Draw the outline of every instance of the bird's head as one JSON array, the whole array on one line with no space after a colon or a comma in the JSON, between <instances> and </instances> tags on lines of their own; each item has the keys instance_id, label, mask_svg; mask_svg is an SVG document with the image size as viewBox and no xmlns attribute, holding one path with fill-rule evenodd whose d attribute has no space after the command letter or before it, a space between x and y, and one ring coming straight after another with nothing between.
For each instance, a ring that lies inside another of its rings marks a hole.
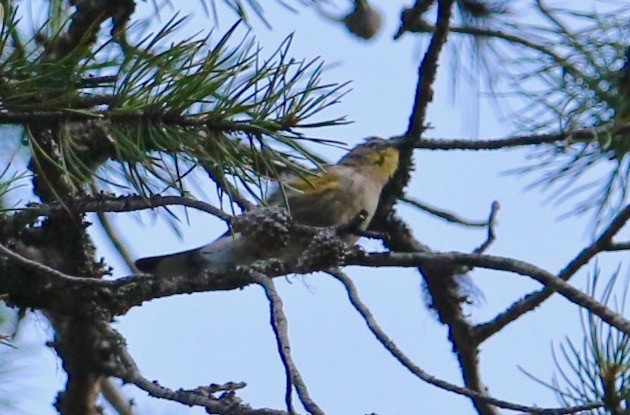
<instances>
[{"instance_id":1,"label":"bird's head","mask_svg":"<svg viewBox=\"0 0 630 415\"><path fill-rule=\"evenodd\" d=\"M387 140L377 137L373 137L368 139L363 143L356 146L338 162L341 165L351 166L361 170L364 175L376 178L384 182L388 181L393 175L398 168L399 156L398 143L392 140Z\"/></svg>"}]
</instances>

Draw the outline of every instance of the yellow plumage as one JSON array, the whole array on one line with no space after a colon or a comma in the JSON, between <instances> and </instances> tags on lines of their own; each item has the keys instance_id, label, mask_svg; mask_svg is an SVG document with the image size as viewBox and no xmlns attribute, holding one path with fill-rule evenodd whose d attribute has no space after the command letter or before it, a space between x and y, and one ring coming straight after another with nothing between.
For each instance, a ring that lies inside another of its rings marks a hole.
<instances>
[{"instance_id":1,"label":"yellow plumage","mask_svg":"<svg viewBox=\"0 0 630 415\"><path fill-rule=\"evenodd\" d=\"M367 227L377 208L382 189L397 170L399 153L393 143L382 139L374 138L354 148L336 164L323 166L319 171L305 177L292 177L280 181L280 189L270 196L267 204L283 206L287 208L295 222L305 225L319 227L339 226L348 223L362 211L367 212L367 218L362 227ZM163 276L172 276L209 270L217 272L223 272L236 265L248 265L255 261L272 257L282 259L291 266L299 257L308 241L293 240L285 247L280 250L272 250L259 246L238 234L224 236L209 244L197 249L164 256L144 258L137 261L136 265L141 271ZM345 237L346 243L355 243L357 236L349 235Z\"/></svg>"}]
</instances>

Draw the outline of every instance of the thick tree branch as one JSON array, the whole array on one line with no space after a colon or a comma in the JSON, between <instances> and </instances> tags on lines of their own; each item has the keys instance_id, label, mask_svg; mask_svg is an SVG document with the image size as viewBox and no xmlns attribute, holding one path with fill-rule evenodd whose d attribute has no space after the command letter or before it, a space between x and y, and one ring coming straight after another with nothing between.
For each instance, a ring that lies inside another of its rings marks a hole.
<instances>
[{"instance_id":1,"label":"thick tree branch","mask_svg":"<svg viewBox=\"0 0 630 415\"><path fill-rule=\"evenodd\" d=\"M403 191L410 179L410 174L413 169L413 150L416 143L420 140L424 127L428 105L433 99L433 85L436 75L439 57L447 39L450 20L454 0L440 0L438 4L437 29L433 36L420 64L418 70L418 78L415 91L413 107L409 118L407 130L402 138L403 143L399 148L399 166L393 177L383 190L376 216L375 223L383 219L392 211L397 199L403 195Z\"/></svg>"},{"instance_id":2,"label":"thick tree branch","mask_svg":"<svg viewBox=\"0 0 630 415\"><path fill-rule=\"evenodd\" d=\"M61 122L98 120L109 120L114 123L158 123L169 126L192 127L202 127L217 131L225 132L244 133L256 135L264 135L269 133L269 127L265 128L242 121L218 120L214 117L202 115L186 115L175 113L157 113L139 112L135 113L125 112L113 112L105 110L78 111L71 109L66 110L48 111L14 112L4 111L0 112L0 124L15 124L19 125L38 124L55 124ZM278 125L278 130L290 130L292 127Z\"/></svg>"},{"instance_id":3,"label":"thick tree branch","mask_svg":"<svg viewBox=\"0 0 630 415\"><path fill-rule=\"evenodd\" d=\"M85 302L87 298L93 301L93 307L105 310L115 315L123 314L130 308L152 299L186 293L234 289L244 287L252 282L247 267L223 274L206 273L202 275L186 275L165 280L151 276L133 276L108 281L70 276L39 263L20 256L4 246L0 244L0 253L18 264L41 274L42 281L30 281L44 285L49 289L31 293L26 291L18 276L6 275L0 282L0 290L9 294L12 299L28 299L24 305L43 308L49 308L71 314L73 309L76 313L77 300L85 307L89 307ZM577 264L586 264L586 257L592 258L596 253L592 246L586 249L557 276L532 264L511 258L486 255L459 253L438 253L422 252L358 255L348 258L345 265L360 265L376 267L391 266L416 267L462 265L507 271L530 277L544 285L551 293L557 292L572 302L583 307L626 334L630 334L630 321L564 281L568 274L577 272ZM270 263L269 275L274 276L284 275L289 271ZM481 342L486 338L477 332L476 341ZM73 298L78 292L83 291L80 298ZM600 241L600 252L606 244ZM610 239L613 232L606 232Z\"/></svg>"},{"instance_id":4,"label":"thick tree branch","mask_svg":"<svg viewBox=\"0 0 630 415\"><path fill-rule=\"evenodd\" d=\"M397 198L403 196L403 189L408 184L413 166L413 150L424 132L428 104L433 100L433 87L440 54L448 37L453 1L438 0L436 30L432 35L430 43L418 69L418 76L413 107L406 132L402 138L403 143L400 147L399 167L393 178L383 190L377 211L371 225L371 229L391 236L383 242L391 251L421 252L430 250L415 239L407 225L395 215L394 208ZM478 353L475 342L471 341L471 326L461 308L462 297L456 278L456 269L450 265L422 263L419 268L431 298L432 306L437 312L441 322L449 326L449 337L459 362L465 385L483 395L486 391L479 374ZM482 400L473 399L473 404L480 415L497 415L496 408ZM419 0L414 7L419 14L427 10L432 2Z\"/></svg>"},{"instance_id":5,"label":"thick tree branch","mask_svg":"<svg viewBox=\"0 0 630 415\"><path fill-rule=\"evenodd\" d=\"M343 284L347 292L350 302L363 318L370 330L381 344L388 350L393 357L415 376L428 383L444 390L468 397L476 401L481 401L499 407L507 409L521 411L532 414L570 414L592 409L602 407L602 403L593 403L577 407L563 408L543 408L529 407L494 398L470 389L460 387L440 379L426 372L414 363L401 351L395 343L380 327L374 318L369 309L360 299L356 287L350 278L338 270L328 270L327 272Z\"/></svg>"},{"instance_id":6,"label":"thick tree branch","mask_svg":"<svg viewBox=\"0 0 630 415\"><path fill-rule=\"evenodd\" d=\"M478 342L482 342L521 316L537 307L553 294L553 290L546 287L544 289L530 293L514 303L503 312L499 314L492 320L478 325L476 329ZM630 219L630 205L628 205L614 217L610 224L592 244L582 250L574 259L570 261L558 275L558 278L563 281L567 281L580 269L599 253L606 250L610 246L612 239Z\"/></svg>"},{"instance_id":7,"label":"thick tree branch","mask_svg":"<svg viewBox=\"0 0 630 415\"><path fill-rule=\"evenodd\" d=\"M102 357L100 353L96 352L99 342L99 326L103 323L81 315L72 317L48 314L51 324L55 331L55 340L49 344L55 349L61 360L63 369L69 375L64 390L58 394L55 404L56 409L62 414L81 415L94 415L98 413L96 406L97 399L100 393L100 384L105 377L94 368L97 360Z\"/></svg>"},{"instance_id":8,"label":"thick tree branch","mask_svg":"<svg viewBox=\"0 0 630 415\"><path fill-rule=\"evenodd\" d=\"M448 261L458 264L505 270L527 275L548 283L557 278L530 264L506 258L470 254L395 253L391 254L373 254L366 257L359 257L349 262L353 264L373 266L417 266L419 262L434 261L441 262ZM414 365L378 327L367 309L358 299L356 291L347 278L336 272L335 276L346 285L354 305L363 315L371 330L396 358L408 369L417 376L430 383L448 390L501 407L533 413L571 413L602 405L598 404L577 408L549 409L528 407L490 398L478 392L456 386L433 377ZM59 282L79 284L81 290L88 291L93 288L101 291L93 297L102 299L107 295L119 295L126 296L130 292L125 289L125 285L130 284L136 285L131 291L147 288L156 296L155 286L146 283L157 279L150 277L134 277L113 281L94 280L89 278L63 277L55 274L50 289L53 291L66 290L73 298L77 292L76 288L57 286ZM141 378L134 367L118 377L135 384L153 395L193 405L201 405L213 409L217 413L226 413L224 404L197 395L181 392L174 392ZM247 414L278 414L283 412L271 410L250 410L255 412L231 412ZM251 273L245 273L242 279L252 283ZM585 306L595 311L592 300L586 300ZM560 291L567 289L561 284L553 287ZM183 280L166 282L178 286ZM84 301L85 297L79 299L75 297L74 301ZM68 298L63 301L72 301Z\"/></svg>"},{"instance_id":9,"label":"thick tree branch","mask_svg":"<svg viewBox=\"0 0 630 415\"><path fill-rule=\"evenodd\" d=\"M620 314L610 309L604 304L570 285L561 278L541 268L529 263L515 259L497 256L459 253L387 253L383 254L373 254L351 262L355 265L376 266L392 266L415 267L420 263L430 262L445 263L513 272L520 275L531 277L542 284L552 293L557 292L570 301L586 309L626 334L630 335L630 320L626 319ZM486 339L477 335L477 342Z\"/></svg>"}]
</instances>

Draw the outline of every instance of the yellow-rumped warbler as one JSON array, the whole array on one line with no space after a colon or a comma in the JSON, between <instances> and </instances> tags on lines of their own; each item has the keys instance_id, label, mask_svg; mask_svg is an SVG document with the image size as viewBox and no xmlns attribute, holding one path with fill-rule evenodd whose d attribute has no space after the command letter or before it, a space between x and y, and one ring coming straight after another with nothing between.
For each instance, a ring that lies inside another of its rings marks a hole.
<instances>
[{"instance_id":1,"label":"yellow-rumped warbler","mask_svg":"<svg viewBox=\"0 0 630 415\"><path fill-rule=\"evenodd\" d=\"M312 176L293 178L281 181L282 191L277 191L268 198L268 204L287 207L293 220L299 224L317 227L328 227L346 224L362 212L367 212L367 217L361 226L366 229L376 210L382 189L398 168L399 154L396 140L389 141L378 138L372 138L355 147L336 164L324 166ZM211 243L196 249L168 255L138 259L135 264L140 271L160 276L175 276L195 272L209 271L224 272L231 267L239 265L249 265L255 261L270 258L278 258L290 263L295 263L305 247L305 244L290 244L279 250L267 249L236 233L224 235ZM344 239L347 244L354 244L358 238L354 235L347 235Z\"/></svg>"}]
</instances>

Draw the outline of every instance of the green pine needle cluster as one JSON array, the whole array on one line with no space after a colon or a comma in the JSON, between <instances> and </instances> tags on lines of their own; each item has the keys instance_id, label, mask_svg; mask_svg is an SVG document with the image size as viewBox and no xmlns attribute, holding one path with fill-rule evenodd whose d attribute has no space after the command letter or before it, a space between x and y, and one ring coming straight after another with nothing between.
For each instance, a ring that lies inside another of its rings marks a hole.
<instances>
[{"instance_id":1,"label":"green pine needle cluster","mask_svg":"<svg viewBox=\"0 0 630 415\"><path fill-rule=\"evenodd\" d=\"M282 172L305 174L307 166L319 165L320 160L310 152L306 143L333 143L306 135L309 129L346 123L342 117L323 118L319 115L343 96L346 85L322 83L322 61L297 60L290 57L291 35L266 57L253 38L237 23L214 43L214 34L175 41L187 19L174 16L154 33L141 38L134 44L129 43L130 34L110 38L86 39L60 58L51 60L50 55L59 37L42 38L41 33L51 33L46 27L61 19L51 19L24 43L17 10L11 10L0 33L0 123L23 125L31 134L25 134L25 144L30 148L34 163L52 163L78 190L95 181L106 187L127 187L146 195L168 191L185 192L184 178L203 167L217 183L233 182L256 197L261 197L266 178L276 178ZM53 129L57 140L53 143L41 143L41 129ZM69 25L56 23L61 29Z\"/></svg>"},{"instance_id":2,"label":"green pine needle cluster","mask_svg":"<svg viewBox=\"0 0 630 415\"><path fill-rule=\"evenodd\" d=\"M586 11L552 6L541 0L533 5L535 24L505 23L502 32L507 40L515 33L510 52L502 48L503 81L508 85L509 98L517 97L523 105L507 117L517 126L519 136L525 132L540 133L585 129L604 130L630 124L630 43L630 12L624 1L614 8L608 3L608 11ZM596 226L602 223L627 202L627 190L630 185L630 135L604 132L587 142L568 139L563 144L540 147L531 153L529 165L514 171L538 176L531 186L551 190L551 200L560 203L570 200L577 201L569 214L593 214Z\"/></svg>"},{"instance_id":3,"label":"green pine needle cluster","mask_svg":"<svg viewBox=\"0 0 630 415\"><path fill-rule=\"evenodd\" d=\"M595 415L626 415L630 409L630 337L605 323L593 314L582 309L580 314L583 336L579 343L567 337L564 342L552 349L552 356L557 370L550 382L544 381L520 368L523 373L531 379L552 391L564 407L572 407L600 403L598 408L580 412ZM594 298L599 297L601 302L607 305L611 303L614 309L623 315L628 297L628 281L620 281L619 269L608 278L599 294L599 289L602 284L600 271L597 267L589 280L589 294Z\"/></svg>"},{"instance_id":4,"label":"green pine needle cluster","mask_svg":"<svg viewBox=\"0 0 630 415\"><path fill-rule=\"evenodd\" d=\"M590 313L581 313L584 336L580 345L568 339L559 347L560 355L554 354L558 375L553 381L552 387L561 402L567 406L585 404L598 401L603 402L605 406L588 412L594 415L626 415L630 409L630 337L606 324ZM601 296L603 303L609 303L614 297L614 288L620 274L616 272L606 283ZM624 303L627 298L627 280L615 305L623 315ZM598 270L593 275L590 294L594 295L600 278Z\"/></svg>"}]
</instances>

